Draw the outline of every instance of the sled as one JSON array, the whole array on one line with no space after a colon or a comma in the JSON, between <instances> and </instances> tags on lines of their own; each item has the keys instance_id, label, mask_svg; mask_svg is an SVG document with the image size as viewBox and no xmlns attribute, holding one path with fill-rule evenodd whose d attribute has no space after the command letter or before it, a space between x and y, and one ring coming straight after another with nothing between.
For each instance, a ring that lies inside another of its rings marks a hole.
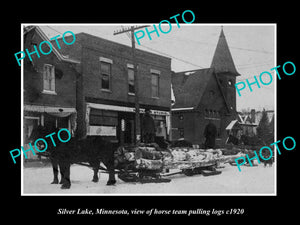
<instances>
[{"instance_id":1,"label":"sled","mask_svg":"<svg viewBox=\"0 0 300 225\"><path fill-rule=\"evenodd\" d=\"M151 174L147 172L148 173L139 172L141 173L128 173L122 172L124 173L118 173L118 178L127 183L143 183L141 184L148 183L167 183L171 181L171 179L163 178L157 173L151 173Z\"/></svg>"},{"instance_id":2,"label":"sled","mask_svg":"<svg viewBox=\"0 0 300 225\"><path fill-rule=\"evenodd\" d=\"M187 176L191 176L199 174L202 174L204 176L208 176L221 174L223 172L216 170L215 165L210 166L200 167L199 167L188 169L181 170L183 171L181 172Z\"/></svg>"},{"instance_id":3,"label":"sled","mask_svg":"<svg viewBox=\"0 0 300 225\"><path fill-rule=\"evenodd\" d=\"M217 170L213 171L209 170L202 170L201 173L203 176L207 176L218 175L222 173L222 172Z\"/></svg>"}]
</instances>

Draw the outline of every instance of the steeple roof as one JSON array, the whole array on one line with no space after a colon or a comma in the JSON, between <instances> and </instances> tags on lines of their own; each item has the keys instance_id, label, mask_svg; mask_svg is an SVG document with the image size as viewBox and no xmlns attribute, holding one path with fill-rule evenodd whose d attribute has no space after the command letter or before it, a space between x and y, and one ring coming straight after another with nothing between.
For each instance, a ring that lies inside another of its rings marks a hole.
<instances>
[{"instance_id":1,"label":"steeple roof","mask_svg":"<svg viewBox=\"0 0 300 225\"><path fill-rule=\"evenodd\" d=\"M214 68L214 70L218 73L225 72L229 73L228 72L235 74L237 76L241 75L237 72L228 46L222 27L221 31L215 52L213 58L210 68Z\"/></svg>"}]
</instances>

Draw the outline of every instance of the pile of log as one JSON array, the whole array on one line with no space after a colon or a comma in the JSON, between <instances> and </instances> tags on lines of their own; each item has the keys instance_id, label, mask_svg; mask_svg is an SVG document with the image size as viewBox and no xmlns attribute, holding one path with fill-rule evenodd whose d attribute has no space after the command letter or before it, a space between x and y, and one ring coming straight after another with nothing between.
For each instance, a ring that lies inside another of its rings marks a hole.
<instances>
[{"instance_id":1,"label":"pile of log","mask_svg":"<svg viewBox=\"0 0 300 225\"><path fill-rule=\"evenodd\" d=\"M216 150L210 149L206 150L202 149L186 148L175 148L170 150L173 157L172 161L167 161L169 162L165 163L165 167L171 169L191 169L201 167L205 167L209 166L216 165L220 159L222 155L221 151L217 149Z\"/></svg>"},{"instance_id":2,"label":"pile of log","mask_svg":"<svg viewBox=\"0 0 300 225\"><path fill-rule=\"evenodd\" d=\"M240 154L234 155L223 155L221 149L200 149L180 147L173 148L167 149L163 149L159 148L156 144L141 144L137 146L125 147L120 147L116 154L115 160L116 168L125 168L149 170L176 169L191 169L201 167L205 167L209 166L216 165L220 162L227 163L225 162L230 162L236 158L241 156Z\"/></svg>"}]
</instances>

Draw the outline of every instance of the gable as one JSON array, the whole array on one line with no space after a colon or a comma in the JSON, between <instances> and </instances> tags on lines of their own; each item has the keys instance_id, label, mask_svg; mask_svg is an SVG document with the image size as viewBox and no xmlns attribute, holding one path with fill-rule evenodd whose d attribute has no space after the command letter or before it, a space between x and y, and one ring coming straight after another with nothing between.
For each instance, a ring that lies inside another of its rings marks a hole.
<instances>
[{"instance_id":1,"label":"gable","mask_svg":"<svg viewBox=\"0 0 300 225\"><path fill-rule=\"evenodd\" d=\"M50 39L47 36L38 26L31 26L33 27L28 27L24 29L24 49L28 49L30 53L34 51L34 49L33 45L35 45L38 50L38 54L41 56L39 58L36 53L32 54L31 56L32 60L33 58L38 59L44 56L51 55L55 55L56 58L60 61L77 64L81 63L77 60L71 59L64 56L56 49L56 45L50 44L52 45L52 49L50 53L45 55L41 53L39 48L41 42L46 41L50 43L51 43ZM50 51L50 47L46 44L42 45L41 44L42 50L42 51L46 53ZM25 61L27 58L27 61L29 57L25 57Z\"/></svg>"},{"instance_id":2,"label":"gable","mask_svg":"<svg viewBox=\"0 0 300 225\"><path fill-rule=\"evenodd\" d=\"M173 108L197 107L202 97L207 85L209 81L212 78L213 70L209 68L208 69L204 69L191 71L187 71L176 73L172 75L172 83L175 99L175 104Z\"/></svg>"},{"instance_id":3,"label":"gable","mask_svg":"<svg viewBox=\"0 0 300 225\"><path fill-rule=\"evenodd\" d=\"M221 87L220 86L217 76L213 73L203 92L203 93L198 105L197 106L198 109L207 108L216 110L227 109L228 109L228 106L226 101L226 97L225 97Z\"/></svg>"}]
</instances>

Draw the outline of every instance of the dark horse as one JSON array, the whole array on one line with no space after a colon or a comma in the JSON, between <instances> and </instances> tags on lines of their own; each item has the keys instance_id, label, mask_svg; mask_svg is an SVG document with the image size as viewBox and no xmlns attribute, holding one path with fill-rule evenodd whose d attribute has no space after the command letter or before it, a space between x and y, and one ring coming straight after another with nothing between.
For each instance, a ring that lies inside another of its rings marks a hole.
<instances>
[{"instance_id":1,"label":"dark horse","mask_svg":"<svg viewBox=\"0 0 300 225\"><path fill-rule=\"evenodd\" d=\"M57 136L58 129L47 129L42 126L38 126L32 133L30 139L33 143L37 138L42 138L47 141L48 147L46 151L39 154L46 156L50 158L53 169L54 178L52 184L58 184L58 168L59 168L61 176L60 184L62 184L61 189L67 189L71 187L70 174L70 165L74 163L79 163L87 162L92 167L94 171L93 182L98 182L99 178L98 173L100 166L101 161L106 167L109 174L109 178L106 185L114 185L116 182L115 178L114 163L114 152L116 148L113 144L109 142L104 140L100 137L89 137L85 139L79 140L72 138L68 142L64 143L59 140ZM62 135L66 132L61 132L60 138L67 141L68 137ZM52 133L55 132L55 134L51 136L53 139L53 141L48 137L46 138L44 137ZM44 146L40 146L40 151L44 150ZM53 145L54 142L56 146Z\"/></svg>"}]
</instances>

